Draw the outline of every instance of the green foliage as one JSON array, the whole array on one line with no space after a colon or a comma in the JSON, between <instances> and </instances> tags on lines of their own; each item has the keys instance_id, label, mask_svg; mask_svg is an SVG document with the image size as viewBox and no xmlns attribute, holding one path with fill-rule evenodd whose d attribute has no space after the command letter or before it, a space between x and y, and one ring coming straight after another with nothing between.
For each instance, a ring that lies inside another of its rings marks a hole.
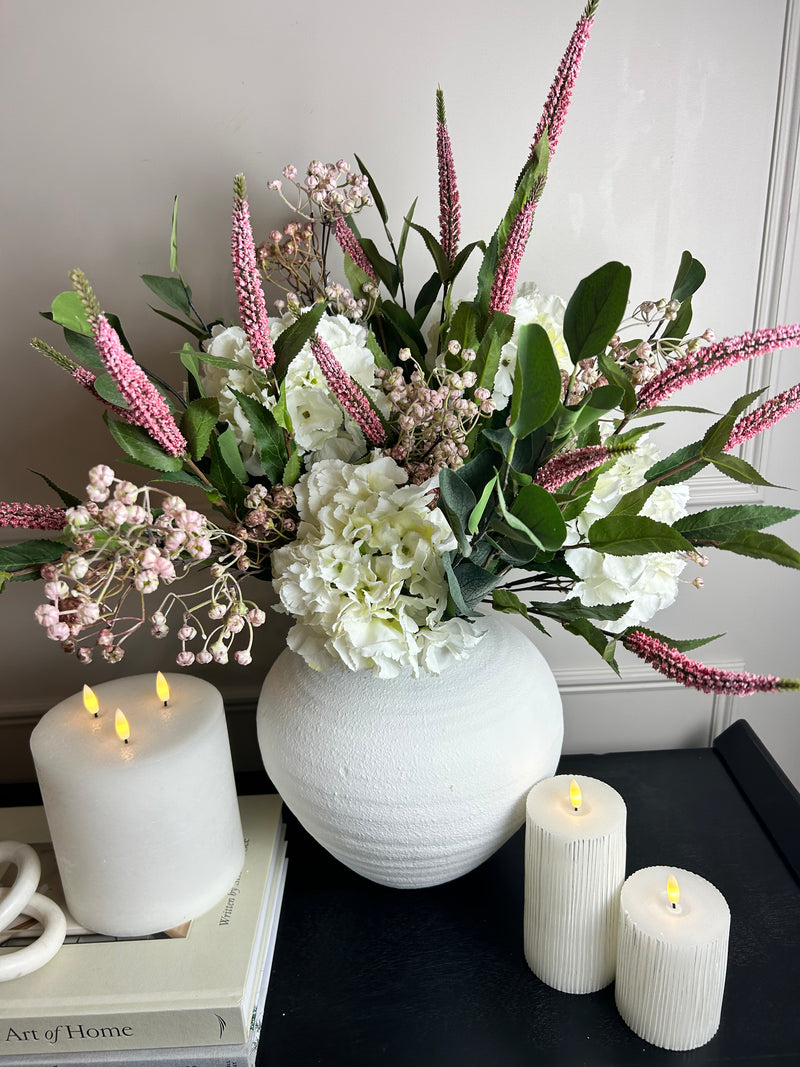
<instances>
[{"instance_id":1,"label":"green foliage","mask_svg":"<svg viewBox=\"0 0 800 1067\"><path fill-rule=\"evenodd\" d=\"M161 472L177 471L183 468L182 458L171 456L158 446L142 428L106 417L108 427L115 441L127 456L136 463Z\"/></svg>"},{"instance_id":2,"label":"green foliage","mask_svg":"<svg viewBox=\"0 0 800 1067\"><path fill-rule=\"evenodd\" d=\"M180 430L187 442L190 454L196 461L204 457L208 449L210 437L219 418L219 401L215 398L201 398L192 402L183 413L180 423Z\"/></svg>"},{"instance_id":3,"label":"green foliage","mask_svg":"<svg viewBox=\"0 0 800 1067\"><path fill-rule=\"evenodd\" d=\"M12 575L16 572L32 568L37 568L36 577L38 577L38 569L42 565L59 560L68 546L59 541L43 539L33 539L13 545L0 546L0 570L7 572Z\"/></svg>"},{"instance_id":4,"label":"green foliage","mask_svg":"<svg viewBox=\"0 0 800 1067\"><path fill-rule=\"evenodd\" d=\"M573 364L602 353L618 329L626 310L631 280L631 269L618 262L609 262L581 281L567 305L564 318L564 336Z\"/></svg>"}]
</instances>

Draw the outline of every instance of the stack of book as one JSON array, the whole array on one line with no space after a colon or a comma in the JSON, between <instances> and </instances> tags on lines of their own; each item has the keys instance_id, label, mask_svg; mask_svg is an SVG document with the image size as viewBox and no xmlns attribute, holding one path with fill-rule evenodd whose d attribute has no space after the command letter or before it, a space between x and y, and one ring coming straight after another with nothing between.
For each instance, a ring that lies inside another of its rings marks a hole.
<instances>
[{"instance_id":1,"label":"stack of book","mask_svg":"<svg viewBox=\"0 0 800 1067\"><path fill-rule=\"evenodd\" d=\"M237 881L218 905L180 929L148 938L116 939L88 933L68 918L68 940L55 958L38 971L0 986L0 1067L64 1067L109 1063L128 1067L254 1067L286 875L286 843L279 796L240 797L240 807L246 847L245 865ZM33 843L44 859L41 891L58 900L57 870L47 843L49 838L43 808L26 807L0 810L0 837ZM9 952L23 942L5 935L0 953Z\"/></svg>"}]
</instances>

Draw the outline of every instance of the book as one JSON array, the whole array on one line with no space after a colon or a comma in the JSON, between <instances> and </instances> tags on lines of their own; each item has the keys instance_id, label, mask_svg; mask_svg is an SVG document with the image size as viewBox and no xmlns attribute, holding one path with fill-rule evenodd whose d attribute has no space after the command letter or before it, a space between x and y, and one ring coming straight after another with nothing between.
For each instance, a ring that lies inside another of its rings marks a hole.
<instances>
[{"instance_id":1,"label":"book","mask_svg":"<svg viewBox=\"0 0 800 1067\"><path fill-rule=\"evenodd\" d=\"M7 1065L12 1055L35 1067L31 1055L43 1053L52 1065L64 1054L148 1050L224 1050L249 1048L264 965L277 925L285 860L280 797L270 796L239 798L247 854L243 870L223 901L177 932L140 939L115 939L87 933L70 921L71 937L54 959L39 971L4 984L0 1001L0 1064ZM46 852L47 826L43 808L8 808L0 810L0 837L31 842Z\"/></svg>"},{"instance_id":2,"label":"book","mask_svg":"<svg viewBox=\"0 0 800 1067\"><path fill-rule=\"evenodd\" d=\"M285 884L287 865L285 840L279 854L276 875L271 882L266 927L266 936L258 955L259 983L252 1012L250 1033L246 1042L238 1045L195 1046L180 1048L134 1049L114 1052L69 1052L50 1054L35 1053L5 1056L0 1061L4 1067L93 1067L107 1067L113 1058L114 1067L255 1067L276 939L280 910Z\"/></svg>"}]
</instances>

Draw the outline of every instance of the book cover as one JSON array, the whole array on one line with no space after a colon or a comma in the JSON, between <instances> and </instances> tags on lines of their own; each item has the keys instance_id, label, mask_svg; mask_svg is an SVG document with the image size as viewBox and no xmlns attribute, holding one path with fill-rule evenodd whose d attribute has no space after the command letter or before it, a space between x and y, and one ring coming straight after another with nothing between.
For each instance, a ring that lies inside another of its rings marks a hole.
<instances>
[{"instance_id":1,"label":"book cover","mask_svg":"<svg viewBox=\"0 0 800 1067\"><path fill-rule=\"evenodd\" d=\"M240 807L247 851L244 868L227 895L215 907L192 921L181 936L115 940L95 935L77 935L42 970L4 984L0 1001L0 1062L10 1055L102 1052L162 1048L182 1048L241 1045L248 1043L259 977L258 956L270 932L267 923L271 885L278 876L282 837L279 796L240 797ZM47 825L42 808L9 808L0 810L0 837L39 843L48 841Z\"/></svg>"},{"instance_id":2,"label":"book cover","mask_svg":"<svg viewBox=\"0 0 800 1067\"><path fill-rule=\"evenodd\" d=\"M267 908L264 939L256 956L257 960L258 983L252 1010L251 1027L247 1041L237 1045L194 1046L181 1048L131 1049L113 1052L114 1067L255 1067L268 989L287 868L286 845L284 840L280 848L275 876L271 881ZM92 1052L34 1053L4 1056L0 1060L4 1067L93 1067L107 1067L112 1060L108 1052L96 1051Z\"/></svg>"}]
</instances>

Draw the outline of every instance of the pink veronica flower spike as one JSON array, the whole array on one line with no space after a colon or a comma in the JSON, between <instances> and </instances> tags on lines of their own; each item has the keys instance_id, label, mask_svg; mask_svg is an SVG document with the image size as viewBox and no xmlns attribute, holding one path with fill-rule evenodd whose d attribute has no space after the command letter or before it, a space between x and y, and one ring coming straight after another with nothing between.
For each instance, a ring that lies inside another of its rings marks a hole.
<instances>
[{"instance_id":1,"label":"pink veronica flower spike","mask_svg":"<svg viewBox=\"0 0 800 1067\"><path fill-rule=\"evenodd\" d=\"M48 530L62 530L66 524L65 510L55 508L45 505L34 505L26 503L8 502L0 502L0 527Z\"/></svg>"},{"instance_id":2,"label":"pink veronica flower spike","mask_svg":"<svg viewBox=\"0 0 800 1067\"><path fill-rule=\"evenodd\" d=\"M362 391L344 370L329 347L319 336L315 335L310 342L312 352L330 387L340 405L354 420L372 445L382 445L385 441L385 432L379 419L370 406Z\"/></svg>"},{"instance_id":3,"label":"pink veronica flower spike","mask_svg":"<svg viewBox=\"0 0 800 1067\"><path fill-rule=\"evenodd\" d=\"M256 365L266 372L275 363L275 353L272 343L266 305L258 271L255 245L250 220L244 176L240 174L236 176L234 184L234 202L231 246L233 270L241 321Z\"/></svg>"}]
</instances>

